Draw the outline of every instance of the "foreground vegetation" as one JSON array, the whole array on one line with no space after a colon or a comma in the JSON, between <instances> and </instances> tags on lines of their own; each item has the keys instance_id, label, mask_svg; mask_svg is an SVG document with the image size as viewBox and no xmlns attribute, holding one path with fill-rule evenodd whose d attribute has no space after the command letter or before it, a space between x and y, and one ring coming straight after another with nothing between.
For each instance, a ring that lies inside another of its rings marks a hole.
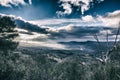
<instances>
[{"instance_id":1,"label":"foreground vegetation","mask_svg":"<svg viewBox=\"0 0 120 80\"><path fill-rule=\"evenodd\" d=\"M75 54L67 55L67 54L41 53L40 52L34 53L28 50L24 50L21 52L16 52L18 51L12 52L10 52L5 55L1 51L0 58L0 80L119 80L120 78L120 50L118 46L118 49L114 50L114 51L110 58L109 62L106 62L106 63L101 60L97 59L94 55L86 54Z\"/></svg>"}]
</instances>

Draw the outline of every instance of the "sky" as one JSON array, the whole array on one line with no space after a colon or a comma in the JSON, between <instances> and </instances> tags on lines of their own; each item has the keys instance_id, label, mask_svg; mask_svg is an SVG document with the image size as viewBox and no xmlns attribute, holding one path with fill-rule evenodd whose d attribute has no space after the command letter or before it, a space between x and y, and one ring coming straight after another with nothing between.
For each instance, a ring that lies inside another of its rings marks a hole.
<instances>
[{"instance_id":1,"label":"sky","mask_svg":"<svg viewBox=\"0 0 120 80\"><path fill-rule=\"evenodd\" d=\"M50 18L81 18L81 16L90 15L94 16L99 15L106 15L106 13L116 11L116 10L120 10L120 0L0 0L0 13L6 14L10 14L18 16L20 16L25 19L28 20L34 20Z\"/></svg>"},{"instance_id":2,"label":"sky","mask_svg":"<svg viewBox=\"0 0 120 80\"><path fill-rule=\"evenodd\" d=\"M109 41L114 41L116 36L116 34L120 21L120 0L0 0L0 16L6 16L13 17L17 26L17 30L19 31L21 40L20 40L22 45L35 46L40 46L56 48L63 49L71 49L76 48L76 44L71 46L72 42L75 43L75 42L79 42L96 41L93 37L94 34L97 34L101 42L105 42L106 40L106 34L109 34ZM69 45L65 45L67 44L66 42L70 43ZM120 41L120 34L119 36L118 35Z\"/></svg>"}]
</instances>

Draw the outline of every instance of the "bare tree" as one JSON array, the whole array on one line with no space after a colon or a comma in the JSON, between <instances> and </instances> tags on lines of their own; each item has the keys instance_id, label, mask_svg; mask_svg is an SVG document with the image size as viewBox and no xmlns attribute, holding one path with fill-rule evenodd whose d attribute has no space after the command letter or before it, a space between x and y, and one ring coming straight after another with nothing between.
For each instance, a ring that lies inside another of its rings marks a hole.
<instances>
[{"instance_id":1,"label":"bare tree","mask_svg":"<svg viewBox=\"0 0 120 80\"><path fill-rule=\"evenodd\" d=\"M101 50L102 56L101 58L95 58L98 60L104 63L107 63L109 61L111 53L116 49L117 49L118 39L119 34L120 30L120 22L117 30L117 33L115 34L116 36L113 44L112 47L109 47L109 36L108 31L106 35L107 48L106 52L102 52ZM102 45L101 45L97 35L96 33L94 36L94 39L97 41L99 48L102 48Z\"/></svg>"}]
</instances>

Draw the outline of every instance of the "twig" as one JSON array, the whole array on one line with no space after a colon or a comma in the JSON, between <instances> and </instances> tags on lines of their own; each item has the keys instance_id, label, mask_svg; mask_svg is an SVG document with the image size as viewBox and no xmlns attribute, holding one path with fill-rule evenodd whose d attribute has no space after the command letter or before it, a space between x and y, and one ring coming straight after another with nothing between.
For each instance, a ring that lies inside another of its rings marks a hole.
<instances>
[{"instance_id":1,"label":"twig","mask_svg":"<svg viewBox=\"0 0 120 80\"><path fill-rule=\"evenodd\" d=\"M94 38L97 42L99 46L100 49L102 47L98 38L97 34L94 34L93 36Z\"/></svg>"},{"instance_id":2,"label":"twig","mask_svg":"<svg viewBox=\"0 0 120 80\"><path fill-rule=\"evenodd\" d=\"M116 46L118 37L120 30L120 22L119 25L116 35L115 41L113 47Z\"/></svg>"},{"instance_id":3,"label":"twig","mask_svg":"<svg viewBox=\"0 0 120 80\"><path fill-rule=\"evenodd\" d=\"M109 43L108 39L109 35L108 34L108 30L106 33L107 35L106 35L107 47L107 51L109 51Z\"/></svg>"}]
</instances>

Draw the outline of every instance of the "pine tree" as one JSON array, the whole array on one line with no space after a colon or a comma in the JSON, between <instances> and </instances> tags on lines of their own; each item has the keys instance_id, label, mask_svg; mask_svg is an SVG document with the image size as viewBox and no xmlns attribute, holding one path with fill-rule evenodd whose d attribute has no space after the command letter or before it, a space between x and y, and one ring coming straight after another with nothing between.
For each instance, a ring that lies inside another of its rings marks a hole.
<instances>
[{"instance_id":1,"label":"pine tree","mask_svg":"<svg viewBox=\"0 0 120 80\"><path fill-rule=\"evenodd\" d=\"M15 41L14 40L18 35L17 31L15 29L16 26L14 21L9 17L1 17L0 20L0 51L6 52L10 50L12 51L13 50L17 47L18 43Z\"/></svg>"}]
</instances>

